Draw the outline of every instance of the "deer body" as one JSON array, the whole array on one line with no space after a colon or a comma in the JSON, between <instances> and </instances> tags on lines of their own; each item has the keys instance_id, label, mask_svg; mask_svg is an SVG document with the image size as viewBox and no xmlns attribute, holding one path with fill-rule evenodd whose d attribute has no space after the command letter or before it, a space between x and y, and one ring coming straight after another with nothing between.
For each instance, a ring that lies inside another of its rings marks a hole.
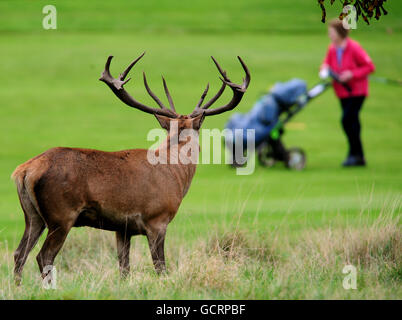
<instances>
[{"instance_id":1,"label":"deer body","mask_svg":"<svg viewBox=\"0 0 402 320\"><path fill-rule=\"evenodd\" d=\"M125 230L129 233L138 234L145 234L146 223L156 217L164 216L162 220L171 221L176 213L195 172L195 164L152 165L147 160L147 150L137 149L114 152L108 152L86 149L60 148L53 148L17 169L15 175L18 181L27 178L26 183L31 183L30 189L34 190L34 195L38 203L41 203L41 212L44 218L49 221L48 225L65 221L51 221L58 219L51 212L63 212L59 220L69 219L74 226L87 226L114 231ZM28 179L31 175L35 179ZM58 165L61 160L63 165Z\"/></svg>"},{"instance_id":2,"label":"deer body","mask_svg":"<svg viewBox=\"0 0 402 320\"><path fill-rule=\"evenodd\" d=\"M153 154L166 154L167 163L153 163L149 162L149 151L144 149L133 149L114 152L75 148L52 148L17 167L11 177L15 180L20 201L25 217L26 228L18 248L14 254L16 283L20 282L21 275L27 256L47 226L48 234L37 258L42 277L46 276L44 269L47 265L52 265L71 228L85 226L116 232L117 248L121 275L125 276L129 271L129 260L130 238L135 235L146 235L155 267L158 272L165 271L164 244L167 225L174 217L189 188L196 170L196 163L182 163L178 157L183 147L188 141L174 140L184 129L193 129L198 132L204 118L208 113L215 114L220 113L218 109L206 110L220 95L227 84L231 87L237 100L229 106L233 108L237 105L248 84L241 86L232 84L216 62L218 68L224 78L224 84L216 96L204 106L200 106L206 94L206 90L195 110L190 116L181 116L176 113L164 80L165 90L172 109L165 108L149 89L144 74L144 82L149 94L161 105L161 110L147 107L137 102L123 89L124 77L141 56L131 64L123 74L117 79L112 78L109 71L110 56L101 78L123 102L141 110L154 114L162 127L168 131L168 137ZM199 150L198 138L192 140L192 148ZM224 113L229 105L222 107ZM245 69L249 80L248 69L243 65Z\"/></svg>"}]
</instances>

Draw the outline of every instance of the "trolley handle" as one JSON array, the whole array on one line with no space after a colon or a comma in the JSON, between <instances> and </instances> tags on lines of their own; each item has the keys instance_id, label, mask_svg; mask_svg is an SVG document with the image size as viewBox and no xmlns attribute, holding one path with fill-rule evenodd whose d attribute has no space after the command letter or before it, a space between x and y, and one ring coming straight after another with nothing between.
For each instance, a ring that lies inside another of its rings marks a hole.
<instances>
[{"instance_id":1,"label":"trolley handle","mask_svg":"<svg viewBox=\"0 0 402 320\"><path fill-rule=\"evenodd\" d=\"M331 69L329 69L329 76L337 82L339 83L350 93L352 90L350 86L348 84L341 81L340 82L339 76L340 75L336 73Z\"/></svg>"}]
</instances>

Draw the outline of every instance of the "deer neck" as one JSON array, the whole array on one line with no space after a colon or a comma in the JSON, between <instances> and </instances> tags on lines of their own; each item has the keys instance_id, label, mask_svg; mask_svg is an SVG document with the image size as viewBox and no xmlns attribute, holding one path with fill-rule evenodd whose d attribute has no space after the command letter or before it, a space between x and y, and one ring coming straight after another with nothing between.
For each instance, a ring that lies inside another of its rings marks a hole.
<instances>
[{"instance_id":1,"label":"deer neck","mask_svg":"<svg viewBox=\"0 0 402 320\"><path fill-rule=\"evenodd\" d=\"M198 160L198 156L200 149L198 137L198 133L194 136L183 141L178 140L178 134L173 132L168 135L167 137L158 148L157 151L161 154L166 155L167 165L171 173L175 178L183 193L183 197L187 192L191 184L192 179L195 173Z\"/></svg>"}]
</instances>

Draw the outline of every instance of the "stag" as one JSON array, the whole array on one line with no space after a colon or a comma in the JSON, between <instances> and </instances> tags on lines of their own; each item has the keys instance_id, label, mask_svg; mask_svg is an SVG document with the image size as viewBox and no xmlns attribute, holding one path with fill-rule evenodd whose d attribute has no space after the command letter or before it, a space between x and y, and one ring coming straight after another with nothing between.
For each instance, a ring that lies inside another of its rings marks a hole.
<instances>
[{"instance_id":1,"label":"stag","mask_svg":"<svg viewBox=\"0 0 402 320\"><path fill-rule=\"evenodd\" d=\"M56 147L50 149L18 166L12 175L17 187L18 195L25 218L25 230L19 245L14 254L15 266L14 272L16 283L20 283L22 271L28 255L44 230L48 229L47 236L37 257L40 272L43 278L48 275L45 266L52 266L56 257L72 227L86 226L115 232L120 273L123 278L129 273L129 254L131 237L137 235L146 235L154 266L158 273L165 271L164 243L167 226L174 217L189 188L196 169L196 163L171 162L169 156L167 163L150 164L147 149L132 149L114 152L77 148ZM125 90L124 85L131 79L126 77L134 65L143 57L144 53L136 59L116 79L112 76L109 69L113 56L109 56L100 78L122 102L131 107L153 115L168 133L166 140L154 153L163 152L169 155L172 146L170 142L172 137L177 135L185 129L190 129L198 132L205 117L219 114L234 109L240 102L250 82L249 70L240 57L238 57L246 75L241 85L231 82L216 60L212 58L221 76L222 85L219 91L207 102L203 104L208 91L208 84L192 114L182 115L177 113L164 78L163 85L170 107L168 109L149 87L144 72L143 77L146 90L160 108L155 108L147 106L137 101ZM230 87L233 95L229 103L213 109L209 109L223 93L226 86ZM178 141L177 146L179 153L185 142Z\"/></svg>"}]
</instances>

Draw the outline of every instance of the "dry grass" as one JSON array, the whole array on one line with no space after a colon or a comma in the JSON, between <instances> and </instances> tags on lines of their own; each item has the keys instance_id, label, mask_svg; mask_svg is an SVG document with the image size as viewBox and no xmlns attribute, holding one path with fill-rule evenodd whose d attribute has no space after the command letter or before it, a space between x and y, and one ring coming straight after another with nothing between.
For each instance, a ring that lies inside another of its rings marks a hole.
<instances>
[{"instance_id":1,"label":"dry grass","mask_svg":"<svg viewBox=\"0 0 402 320\"><path fill-rule=\"evenodd\" d=\"M6 243L1 243L0 298L11 299L150 299L222 298L269 299L342 299L347 298L402 299L402 236L399 214L399 206L386 210L373 222L361 220L359 225L320 229L315 228L303 229L298 235L292 235L282 228L274 234L266 235L251 234L245 230L213 232L206 238L187 245L179 236L169 238L167 245L168 273L161 276L155 275L145 238L135 238L132 242L131 260L132 270L128 279L124 281L119 280L113 233L85 229L76 231L70 236L56 261L58 284L58 290L43 290L34 257L38 250L31 255L24 272L23 285L16 288L12 281L12 255ZM342 269L347 263L358 267L358 289L349 291L342 289Z\"/></svg>"}]
</instances>

